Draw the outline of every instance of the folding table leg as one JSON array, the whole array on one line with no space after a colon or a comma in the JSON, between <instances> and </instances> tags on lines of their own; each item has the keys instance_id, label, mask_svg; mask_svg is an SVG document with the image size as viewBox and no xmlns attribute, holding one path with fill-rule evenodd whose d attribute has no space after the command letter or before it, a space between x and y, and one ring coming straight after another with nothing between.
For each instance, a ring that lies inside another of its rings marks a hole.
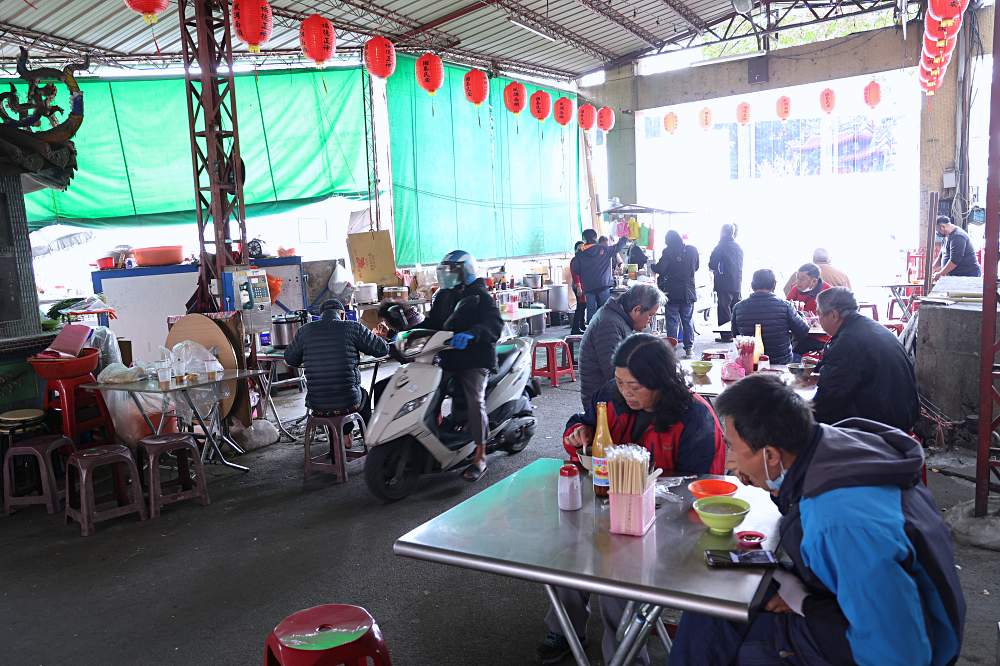
<instances>
[{"instance_id":1,"label":"folding table leg","mask_svg":"<svg viewBox=\"0 0 1000 666\"><path fill-rule=\"evenodd\" d=\"M544 587L563 632L565 638L569 644L572 653L577 666L589 666L590 663L585 653L574 628L573 628L567 613L555 590L551 585L545 584Z\"/></svg>"},{"instance_id":2,"label":"folding table leg","mask_svg":"<svg viewBox=\"0 0 1000 666\"><path fill-rule=\"evenodd\" d=\"M633 662L639 651L644 645L652 628L656 624L663 609L662 607L645 604L639 608L625 634L624 639L620 642L618 648L608 666L624 666Z\"/></svg>"}]
</instances>

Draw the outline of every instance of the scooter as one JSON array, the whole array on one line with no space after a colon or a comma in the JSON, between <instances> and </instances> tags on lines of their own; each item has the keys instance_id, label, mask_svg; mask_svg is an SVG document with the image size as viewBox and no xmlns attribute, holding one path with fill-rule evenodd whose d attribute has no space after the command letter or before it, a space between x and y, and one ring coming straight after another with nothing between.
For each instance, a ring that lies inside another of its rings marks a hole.
<instances>
[{"instance_id":1,"label":"scooter","mask_svg":"<svg viewBox=\"0 0 1000 666\"><path fill-rule=\"evenodd\" d=\"M435 363L438 354L449 347L453 332L421 329L400 332L393 344L393 354L402 364L390 379L376 406L366 433L365 480L370 492L384 501L398 501L412 493L422 475L456 468L467 464L476 447L473 437L465 431L465 400L458 382ZM534 434L536 421L531 400L540 394L540 386L531 378L533 341L529 338L512 338L497 344L498 371L490 375L486 391L486 410L489 418L487 452L504 450L512 454L523 451ZM446 402L450 402L450 413L445 413Z\"/></svg>"}]
</instances>

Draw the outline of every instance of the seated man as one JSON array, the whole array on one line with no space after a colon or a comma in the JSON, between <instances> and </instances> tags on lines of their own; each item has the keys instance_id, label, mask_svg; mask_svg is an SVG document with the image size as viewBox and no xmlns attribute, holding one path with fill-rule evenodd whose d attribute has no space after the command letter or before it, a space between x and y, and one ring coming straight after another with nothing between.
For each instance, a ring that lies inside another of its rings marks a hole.
<instances>
[{"instance_id":1,"label":"seated man","mask_svg":"<svg viewBox=\"0 0 1000 666\"><path fill-rule=\"evenodd\" d=\"M836 287L819 294L820 326L833 337L825 349L822 363L818 366L819 376L814 406L817 421L833 424L844 419L858 417L886 424L907 432L911 431L919 416L919 402L912 363L896 335L877 322L860 314L853 294L845 288Z\"/></svg>"},{"instance_id":2,"label":"seated man","mask_svg":"<svg viewBox=\"0 0 1000 666\"><path fill-rule=\"evenodd\" d=\"M831 287L840 286L852 289L850 280L845 272L837 268L832 265L829 251L824 248L815 248L812 261L820 270L821 279ZM797 273L793 273L790 277L782 291L787 295L795 285L797 278Z\"/></svg>"},{"instance_id":3,"label":"seated man","mask_svg":"<svg viewBox=\"0 0 1000 666\"><path fill-rule=\"evenodd\" d=\"M388 344L362 324L344 319L344 306L338 299L330 299L321 304L321 319L307 324L299 330L284 354L285 363L292 366L305 366L307 385L306 406L316 415L340 415L358 411L367 423L372 415L368 393L361 386L361 378L358 366L361 353L382 357L388 355Z\"/></svg>"},{"instance_id":4,"label":"seated man","mask_svg":"<svg viewBox=\"0 0 1000 666\"><path fill-rule=\"evenodd\" d=\"M959 658L966 606L955 568L952 538L931 496L919 479L923 458L922 446L904 433L884 425L859 419L847 421L836 427L816 424L807 404L777 377L758 374L739 380L715 401L735 465L743 480L770 491L781 514L781 547L793 564L777 570L761 609L748 626L697 613L684 612L668 662L672 666L727 666L731 664L862 665L951 665Z\"/></svg>"},{"instance_id":5,"label":"seated man","mask_svg":"<svg viewBox=\"0 0 1000 666\"><path fill-rule=\"evenodd\" d=\"M613 298L600 308L592 320L581 341L579 361L582 403L585 409L590 406L592 395L607 384L614 376L613 355L619 344L634 331L641 331L646 329L651 319L663 305L664 295L656 286L648 284L635 284L618 298Z\"/></svg>"},{"instance_id":6,"label":"seated man","mask_svg":"<svg viewBox=\"0 0 1000 666\"><path fill-rule=\"evenodd\" d=\"M568 422L564 436L564 447L575 462L582 447L589 447L594 437L597 402L606 402L610 432L614 443L636 443L650 450L653 465L662 469L664 476L714 474L724 473L726 450L718 420L705 400L688 389L671 345L651 335L639 333L624 340L614 355L614 379L595 393L585 413L573 416ZM555 588L579 639L584 642L589 615L590 593L570 588ZM545 620L549 632L537 651L542 664L557 664L571 651L555 612L550 610ZM625 600L601 596L600 602L604 619L603 647L605 663L609 662L617 646L615 635L626 604ZM636 663L649 664L648 654L643 649Z\"/></svg>"},{"instance_id":7,"label":"seated man","mask_svg":"<svg viewBox=\"0 0 1000 666\"><path fill-rule=\"evenodd\" d=\"M796 275L795 284L789 292L787 297L788 301L803 303L803 310L812 313L816 313L816 299L817 295L831 286L822 280L820 268L816 264L808 263L800 266Z\"/></svg>"},{"instance_id":8,"label":"seated man","mask_svg":"<svg viewBox=\"0 0 1000 666\"><path fill-rule=\"evenodd\" d=\"M753 292L744 300L737 303L733 311L732 326L732 336L754 336L756 324L761 324L764 353L769 356L771 364L786 364L792 361L791 341L801 341L808 335L809 326L789 302L775 296L776 278L774 272L769 269L762 269L754 272L751 284Z\"/></svg>"}]
</instances>

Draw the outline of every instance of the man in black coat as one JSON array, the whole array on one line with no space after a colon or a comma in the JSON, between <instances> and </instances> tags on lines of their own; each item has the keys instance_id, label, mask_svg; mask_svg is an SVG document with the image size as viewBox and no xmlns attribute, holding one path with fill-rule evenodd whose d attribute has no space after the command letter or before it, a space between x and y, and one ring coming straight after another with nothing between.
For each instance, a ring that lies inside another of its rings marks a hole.
<instances>
[{"instance_id":1,"label":"man in black coat","mask_svg":"<svg viewBox=\"0 0 1000 666\"><path fill-rule=\"evenodd\" d=\"M858 417L886 424L906 432L911 431L919 416L919 401L912 363L896 335L874 320L859 314L856 300L850 291L842 287L835 287L820 293L817 300L820 326L832 337L825 350L822 363L818 367L820 373L813 405L817 420L832 425L847 418Z\"/></svg>"},{"instance_id":2,"label":"man in black coat","mask_svg":"<svg viewBox=\"0 0 1000 666\"><path fill-rule=\"evenodd\" d=\"M733 336L754 336L757 323L761 325L764 351L772 364L783 365L792 361L791 343L800 341L808 336L809 326L790 302L775 296L776 276L771 269L761 269L753 273L751 285L753 292L748 298L739 302L734 309L731 330Z\"/></svg>"},{"instance_id":3,"label":"man in black coat","mask_svg":"<svg viewBox=\"0 0 1000 666\"><path fill-rule=\"evenodd\" d=\"M485 403L485 393L490 372L497 369L496 344L503 330L503 324L498 307L482 279L477 278L474 258L467 252L456 250L445 256L437 270L440 290L436 293L430 314L423 324L426 329L455 331L450 343L452 348L441 353L441 367L455 376L462 388L466 400L469 432L474 435L477 446L473 461L462 475L467 481L476 481L486 472L486 443L489 427Z\"/></svg>"},{"instance_id":4,"label":"man in black coat","mask_svg":"<svg viewBox=\"0 0 1000 666\"><path fill-rule=\"evenodd\" d=\"M603 245L598 242L598 236L596 231L592 229L586 229L583 233L584 244L575 257L586 300L587 318L588 323L598 310L602 306L611 298L611 288L614 284L612 273L614 256L623 248L627 239L621 238L615 246Z\"/></svg>"},{"instance_id":5,"label":"man in black coat","mask_svg":"<svg viewBox=\"0 0 1000 666\"><path fill-rule=\"evenodd\" d=\"M299 330L284 354L285 362L291 366L305 366L307 385L306 406L315 414L340 415L358 411L367 423L372 415L368 393L362 387L358 366L361 352L376 357L385 357L389 352L387 343L359 322L344 319L344 306L338 299L329 299L321 305L321 319L307 324Z\"/></svg>"},{"instance_id":6,"label":"man in black coat","mask_svg":"<svg viewBox=\"0 0 1000 666\"><path fill-rule=\"evenodd\" d=\"M718 325L723 325L731 320L733 307L739 302L742 282L743 260L743 252L741 247L735 242L736 226L732 224L724 224L721 229L719 242L710 255L709 268L712 272L714 277L714 289L717 294Z\"/></svg>"},{"instance_id":7,"label":"man in black coat","mask_svg":"<svg viewBox=\"0 0 1000 666\"><path fill-rule=\"evenodd\" d=\"M659 260L651 266L651 270L658 275L658 286L667 296L666 312L667 326L667 334L682 343L686 358L690 357L695 335L692 318L697 297L695 275L700 265L699 254L694 246L685 244L678 231L672 230L666 234L666 246Z\"/></svg>"}]
</instances>

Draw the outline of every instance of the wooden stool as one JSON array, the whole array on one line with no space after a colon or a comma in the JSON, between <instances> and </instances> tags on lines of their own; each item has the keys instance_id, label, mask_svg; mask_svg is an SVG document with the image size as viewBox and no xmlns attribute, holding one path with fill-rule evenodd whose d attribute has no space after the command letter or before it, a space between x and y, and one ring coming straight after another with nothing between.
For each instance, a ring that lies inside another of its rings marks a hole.
<instances>
[{"instance_id":1,"label":"wooden stool","mask_svg":"<svg viewBox=\"0 0 1000 666\"><path fill-rule=\"evenodd\" d=\"M131 513L138 513L143 522L147 516L142 494L139 474L130 450L123 445L104 445L76 451L69 458L66 475L66 499L65 521L76 520L81 525L81 536L89 536L95 532L95 523ZM94 487L94 472L98 467L113 465L113 470L119 507L97 511ZM73 469L77 471L79 486L78 495L73 484ZM128 474L128 488L118 466L124 466ZM73 506L73 499L77 499L77 506Z\"/></svg>"},{"instance_id":2,"label":"wooden stool","mask_svg":"<svg viewBox=\"0 0 1000 666\"><path fill-rule=\"evenodd\" d=\"M373 618L364 608L350 605L328 604L299 611L282 620L266 638L264 660L265 666L357 666L369 664L369 660L376 666L391 666L391 660L379 627Z\"/></svg>"},{"instance_id":3,"label":"wooden stool","mask_svg":"<svg viewBox=\"0 0 1000 666\"><path fill-rule=\"evenodd\" d=\"M333 475L337 483L347 482L347 459L353 460L361 457L367 453L367 449L363 452L348 451L344 443L344 427L351 422L360 429L363 441L366 435L364 420L359 413L353 412L348 414L327 416L310 413L307 420L304 438L304 475L307 480L314 471ZM330 448L328 453L313 456L310 451L317 428L326 428Z\"/></svg>"},{"instance_id":4,"label":"wooden stool","mask_svg":"<svg viewBox=\"0 0 1000 666\"><path fill-rule=\"evenodd\" d=\"M204 507L210 503L203 465L198 447L193 436L181 433L173 433L143 438L139 443L146 453L149 467L148 472L149 513L151 519L159 516L161 507L176 502L197 498ZM171 453L177 458L178 479L164 483L160 477L160 458ZM169 485L177 485L180 489L164 494L163 488Z\"/></svg>"},{"instance_id":5,"label":"wooden stool","mask_svg":"<svg viewBox=\"0 0 1000 666\"><path fill-rule=\"evenodd\" d=\"M568 335L563 338L563 341L567 344L569 351L572 364L575 369L579 368L578 352L576 350L576 346L582 346L583 335L577 335Z\"/></svg>"},{"instance_id":6,"label":"wooden stool","mask_svg":"<svg viewBox=\"0 0 1000 666\"><path fill-rule=\"evenodd\" d=\"M573 368L572 357L569 345L563 340L545 340L536 342L533 350L532 369L532 377L542 377L550 380L551 386L558 387L560 378L564 376L569 376L571 381L575 381L575 372ZM544 366L537 366L537 351L540 349L544 350L546 362ZM557 363L557 350L563 351L562 364Z\"/></svg>"},{"instance_id":7,"label":"wooden stool","mask_svg":"<svg viewBox=\"0 0 1000 666\"><path fill-rule=\"evenodd\" d=\"M57 486L52 458L53 454L67 446L69 451L75 451L73 441L63 436L43 436L24 441L10 447L4 456L3 465L4 488L3 495L3 507L5 515L10 515L12 506L21 506L37 504L45 504L50 515L59 511L59 503L64 493ZM13 464L15 457L31 456L36 459L38 466L39 487L41 491L41 495L22 495L18 496L14 494L14 483Z\"/></svg>"},{"instance_id":8,"label":"wooden stool","mask_svg":"<svg viewBox=\"0 0 1000 666\"><path fill-rule=\"evenodd\" d=\"M875 321L879 321L879 317L877 305L875 303L867 302L863 302L858 304L859 311L866 309L869 309L871 313L871 318Z\"/></svg>"}]
</instances>

